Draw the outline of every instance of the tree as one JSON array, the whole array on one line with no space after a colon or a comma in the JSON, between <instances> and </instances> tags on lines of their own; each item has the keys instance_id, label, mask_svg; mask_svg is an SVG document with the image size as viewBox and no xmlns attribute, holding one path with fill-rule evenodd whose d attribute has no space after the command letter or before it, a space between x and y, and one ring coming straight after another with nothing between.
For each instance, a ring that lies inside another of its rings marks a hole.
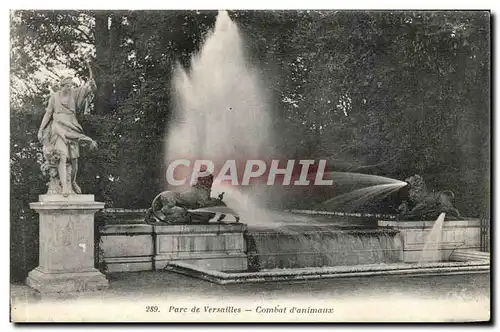
<instances>
[{"instance_id":1,"label":"tree","mask_svg":"<svg viewBox=\"0 0 500 332\"><path fill-rule=\"evenodd\" d=\"M107 207L144 208L148 206L155 195L164 188L163 179L163 141L172 106L170 101L172 68L178 61L188 66L190 55L196 51L206 32L214 21L214 12L165 11L161 12L131 11L17 11L11 14L11 133L11 146L16 146L11 151L12 188L11 217L15 226L12 233L13 251L20 253L27 251L26 245L13 239L26 238L18 223L29 225L26 220L33 215L28 204L45 191L45 181L39 172L37 163L33 156L39 156L41 147L36 140L36 135L49 94L49 87L55 85L62 74L73 74L80 79L87 77L84 58L91 56L98 86L98 91L88 113L77 114L86 133L98 142L99 148L96 152L84 151L85 157L81 159L79 181L84 192L95 194L97 200L105 202ZM23 272L17 271L15 275L23 277ZM17 149L25 152L16 155Z\"/></svg>"}]
</instances>

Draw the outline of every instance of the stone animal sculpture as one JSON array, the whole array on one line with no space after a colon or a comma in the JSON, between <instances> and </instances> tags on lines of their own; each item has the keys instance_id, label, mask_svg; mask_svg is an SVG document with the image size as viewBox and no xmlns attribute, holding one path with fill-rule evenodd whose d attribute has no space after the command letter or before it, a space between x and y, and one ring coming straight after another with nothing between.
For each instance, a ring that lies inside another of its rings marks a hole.
<instances>
[{"instance_id":1,"label":"stone animal sculpture","mask_svg":"<svg viewBox=\"0 0 500 332\"><path fill-rule=\"evenodd\" d=\"M218 214L216 212L204 211L199 209L214 207L224 207L227 205L222 201L224 193L221 194L216 198L211 197L211 189L213 182L213 176L210 175L198 178L197 183L186 190L181 192L169 191L162 192L155 197L150 208L147 210L145 221L148 223L187 224L198 223L206 223ZM225 218L226 214L219 213L219 221ZM240 218L235 216L236 222Z\"/></svg>"},{"instance_id":2,"label":"stone animal sculpture","mask_svg":"<svg viewBox=\"0 0 500 332\"><path fill-rule=\"evenodd\" d=\"M436 191L429 192L422 176L416 174L404 180L408 183L407 187L408 191L408 199L404 201L399 205L398 210L400 214L400 219L407 220L423 220L434 219L438 217L440 213L444 212L448 218L460 219L461 217L459 212L453 205L452 200L455 198L453 192L448 190L434 192Z\"/></svg>"}]
</instances>

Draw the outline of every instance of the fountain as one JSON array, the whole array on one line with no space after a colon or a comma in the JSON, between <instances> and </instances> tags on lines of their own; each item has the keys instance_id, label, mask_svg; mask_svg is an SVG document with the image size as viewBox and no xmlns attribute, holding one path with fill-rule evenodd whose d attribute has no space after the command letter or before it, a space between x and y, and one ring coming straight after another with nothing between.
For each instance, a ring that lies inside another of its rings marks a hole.
<instances>
[{"instance_id":1,"label":"fountain","mask_svg":"<svg viewBox=\"0 0 500 332\"><path fill-rule=\"evenodd\" d=\"M456 273L460 271L489 271L489 265L484 262L451 262L452 253L458 248L477 249L475 234L467 233L463 229L478 230L470 219L454 224L445 224L444 215L435 224L442 241L435 251L448 262L421 260L425 235L431 223L415 220L428 213L445 212L447 216L460 216L446 198L450 197L443 192L435 196L435 203L430 207L419 201L421 195L413 196L401 206L400 220L406 217L415 221L380 220L381 216L370 216L375 222L355 224L348 217L360 218L356 214L337 216L325 212L303 213L276 211L263 204L269 187L258 186L261 180L257 175L251 186L235 186L226 181L216 183L212 177L199 200L198 183L171 184L154 201L144 224L107 226L101 234L106 265L113 271L159 270L165 269L221 283L308 279L328 277L386 274L413 275L417 274ZM179 66L175 70L173 86L176 99L176 108L173 121L167 132L165 151L167 165L180 160L186 167L179 167L170 175L175 179L183 178L200 179L208 174L188 175L201 170L191 166L200 160L211 161L210 171L217 174L230 160L232 167L240 169L248 160L262 161L264 165L274 157L270 112L265 91L256 71L247 61L238 28L225 11L220 11L214 29L207 37L200 52L193 56L189 71ZM362 183L370 185L330 199L320 205L335 208L350 206L356 208L368 201L383 198L405 186L415 184L415 177L403 181L368 174L333 172L326 171L324 183ZM239 177L235 182L242 183Z\"/></svg>"},{"instance_id":2,"label":"fountain","mask_svg":"<svg viewBox=\"0 0 500 332\"><path fill-rule=\"evenodd\" d=\"M434 225L429 233L422 251L422 254L419 262L437 262L442 260L441 253L439 249L442 239L442 230L445 217L445 213L441 213Z\"/></svg>"},{"instance_id":3,"label":"fountain","mask_svg":"<svg viewBox=\"0 0 500 332\"><path fill-rule=\"evenodd\" d=\"M241 37L237 27L230 19L227 12L220 11L213 31L208 35L200 52L192 57L190 71L186 70L179 65L175 71L173 84L176 100L176 111L166 139L166 162L181 159L212 160L218 168L227 160L239 161L253 159L262 160L272 155L271 122L266 95L256 71L246 60Z\"/></svg>"}]
</instances>

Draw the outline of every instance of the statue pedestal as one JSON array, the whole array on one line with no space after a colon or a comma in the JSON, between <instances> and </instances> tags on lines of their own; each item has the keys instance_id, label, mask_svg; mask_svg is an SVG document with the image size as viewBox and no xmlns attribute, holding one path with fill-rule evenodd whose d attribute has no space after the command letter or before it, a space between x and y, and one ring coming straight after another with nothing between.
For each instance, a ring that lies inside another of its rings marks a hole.
<instances>
[{"instance_id":1,"label":"statue pedestal","mask_svg":"<svg viewBox=\"0 0 500 332\"><path fill-rule=\"evenodd\" d=\"M28 285L42 293L61 293L97 290L108 287L108 281L104 275L94 267L94 214L104 207L104 203L94 201L94 195L70 195L66 197L59 195L41 195L38 202L29 204L31 208L37 211L39 215L39 266L30 272L26 281Z\"/></svg>"}]
</instances>

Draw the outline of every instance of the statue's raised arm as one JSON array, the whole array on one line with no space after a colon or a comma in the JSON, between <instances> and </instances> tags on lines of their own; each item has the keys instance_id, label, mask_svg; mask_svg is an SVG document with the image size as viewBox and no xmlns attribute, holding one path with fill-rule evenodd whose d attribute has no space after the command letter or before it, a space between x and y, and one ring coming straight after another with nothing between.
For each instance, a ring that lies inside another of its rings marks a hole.
<instances>
[{"instance_id":1,"label":"statue's raised arm","mask_svg":"<svg viewBox=\"0 0 500 332\"><path fill-rule=\"evenodd\" d=\"M87 82L81 86L74 89L76 104L77 109L81 109L85 106L85 102L92 93L95 92L96 88L96 84L93 77L93 73L92 68L89 61L87 61L87 67L89 71L89 78Z\"/></svg>"},{"instance_id":2,"label":"statue's raised arm","mask_svg":"<svg viewBox=\"0 0 500 332\"><path fill-rule=\"evenodd\" d=\"M81 194L82 192L76 181L76 177L78 169L78 159L80 156L80 143L84 142L88 143L92 149L97 147L96 142L84 134L82 127L78 121L76 115L76 111L90 94L95 91L96 87L90 65L88 64L90 71L90 78L88 82L79 87L74 87L73 77L69 77L63 78L60 83L60 89L52 94L49 100L47 108L39 130L38 137L43 146L43 153L45 161L42 167L42 171L50 176L48 194L62 194L67 197L70 194Z\"/></svg>"}]
</instances>

